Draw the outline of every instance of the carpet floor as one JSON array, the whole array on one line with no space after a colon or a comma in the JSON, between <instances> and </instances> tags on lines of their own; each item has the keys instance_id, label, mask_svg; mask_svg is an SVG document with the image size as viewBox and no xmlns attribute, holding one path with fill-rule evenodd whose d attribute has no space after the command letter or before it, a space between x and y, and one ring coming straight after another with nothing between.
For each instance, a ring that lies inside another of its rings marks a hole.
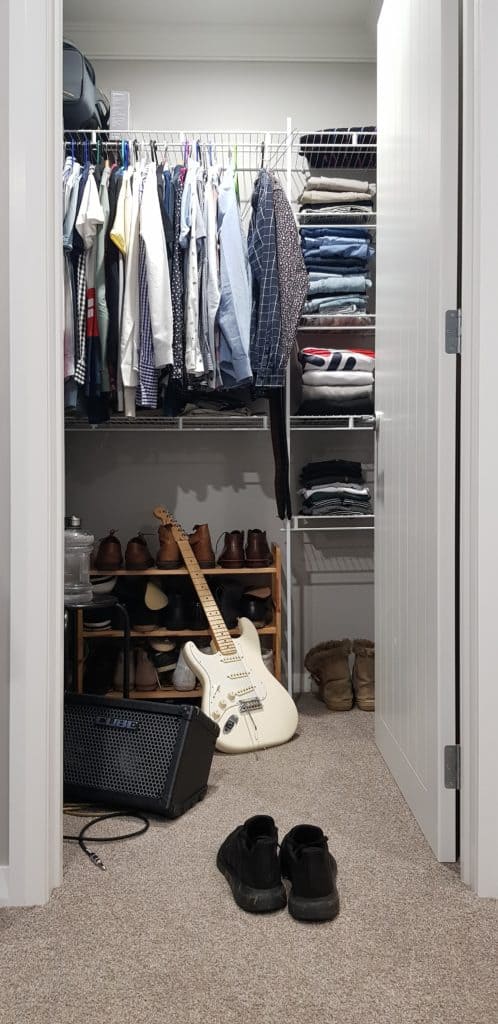
<instances>
[{"instance_id":1,"label":"carpet floor","mask_svg":"<svg viewBox=\"0 0 498 1024\"><path fill-rule=\"evenodd\" d=\"M66 844L64 882L46 907L0 911L0 1021L4 1024L235 1024L295 1024L318 1020L348 1024L494 1024L498 1018L498 903L479 900L460 883L456 869L437 863L376 749L373 738L373 716L364 713L330 714L312 696L301 700L299 737L283 747L240 757L216 756L206 799L178 821L154 824L144 838L98 848L108 869L100 873L73 844ZM282 835L297 822L322 824L338 862L341 912L336 921L320 925L297 923L285 910L267 917L249 916L235 906L228 885L214 865L218 844L235 825L256 812L273 813ZM78 819L68 817L66 830L78 831Z\"/></svg>"}]
</instances>

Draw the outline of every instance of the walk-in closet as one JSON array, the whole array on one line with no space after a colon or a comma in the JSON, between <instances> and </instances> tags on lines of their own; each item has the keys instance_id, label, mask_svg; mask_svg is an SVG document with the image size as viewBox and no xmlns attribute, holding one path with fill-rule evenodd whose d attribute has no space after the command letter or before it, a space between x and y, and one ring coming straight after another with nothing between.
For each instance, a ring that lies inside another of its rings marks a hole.
<instances>
[{"instance_id":1,"label":"walk-in closet","mask_svg":"<svg viewBox=\"0 0 498 1024\"><path fill-rule=\"evenodd\" d=\"M7 940L2 1005L7 1020L53 1021L244 1022L255 1017L281 1024L302 1020L492 1021L496 980L492 974L493 908L470 891L492 893L487 748L491 705L477 654L478 695L469 683L486 614L473 570L475 508L462 483L474 479L473 431L482 435L470 394L484 370L486 350L466 348L477 294L474 220L481 194L473 143L490 91L477 86L472 60L487 41L476 34L475 5L444 0L317 0L309 10L295 0L241 6L222 0L179 7L168 0L10 1L8 37L8 275L10 430L10 676L2 733L10 740L0 777L0 922Z\"/></svg>"}]
</instances>

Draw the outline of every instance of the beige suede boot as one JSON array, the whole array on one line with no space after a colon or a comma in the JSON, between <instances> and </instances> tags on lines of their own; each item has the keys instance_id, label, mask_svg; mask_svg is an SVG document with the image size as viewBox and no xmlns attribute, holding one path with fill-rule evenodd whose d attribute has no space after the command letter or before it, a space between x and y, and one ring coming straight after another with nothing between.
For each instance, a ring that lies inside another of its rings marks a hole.
<instances>
[{"instance_id":1,"label":"beige suede boot","mask_svg":"<svg viewBox=\"0 0 498 1024\"><path fill-rule=\"evenodd\" d=\"M348 638L338 641L330 641L319 644L314 647L306 654L304 662L306 668L319 686L319 695L330 711L346 711L351 709L353 705L353 693L348 656L351 650L351 642Z\"/></svg>"},{"instance_id":2,"label":"beige suede boot","mask_svg":"<svg viewBox=\"0 0 498 1024\"><path fill-rule=\"evenodd\" d=\"M353 687L356 701L358 708L364 711L375 711L375 644L371 641L362 639L354 641L353 648L355 659L353 670Z\"/></svg>"}]
</instances>

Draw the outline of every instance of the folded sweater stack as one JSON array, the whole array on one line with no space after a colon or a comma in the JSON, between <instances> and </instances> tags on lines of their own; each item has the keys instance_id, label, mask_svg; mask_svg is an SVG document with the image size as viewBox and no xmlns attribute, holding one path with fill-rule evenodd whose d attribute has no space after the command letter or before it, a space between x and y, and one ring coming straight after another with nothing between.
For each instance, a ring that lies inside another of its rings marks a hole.
<instances>
[{"instance_id":1,"label":"folded sweater stack","mask_svg":"<svg viewBox=\"0 0 498 1024\"><path fill-rule=\"evenodd\" d=\"M302 468L301 477L303 503L301 514L308 516L342 515L351 516L372 515L372 506L370 490L364 483L361 463L342 460L329 460L307 464Z\"/></svg>"},{"instance_id":2,"label":"folded sweater stack","mask_svg":"<svg viewBox=\"0 0 498 1024\"><path fill-rule=\"evenodd\" d=\"M358 415L374 413L373 387L374 379L375 353L369 350L350 350L307 347L299 352L298 357L302 370L302 402L298 413L304 415Z\"/></svg>"}]
</instances>

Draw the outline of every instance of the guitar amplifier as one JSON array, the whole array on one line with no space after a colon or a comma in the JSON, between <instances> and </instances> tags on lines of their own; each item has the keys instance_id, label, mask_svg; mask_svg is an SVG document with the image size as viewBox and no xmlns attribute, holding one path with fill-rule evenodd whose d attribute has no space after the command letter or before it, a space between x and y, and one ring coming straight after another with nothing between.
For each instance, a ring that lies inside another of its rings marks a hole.
<instances>
[{"instance_id":1,"label":"guitar amplifier","mask_svg":"<svg viewBox=\"0 0 498 1024\"><path fill-rule=\"evenodd\" d=\"M138 809L171 818L176 818L204 797L219 728L199 708L188 705L170 706L149 701L114 699L96 696L67 693L65 697L64 720L64 799L129 809Z\"/></svg>"}]
</instances>

